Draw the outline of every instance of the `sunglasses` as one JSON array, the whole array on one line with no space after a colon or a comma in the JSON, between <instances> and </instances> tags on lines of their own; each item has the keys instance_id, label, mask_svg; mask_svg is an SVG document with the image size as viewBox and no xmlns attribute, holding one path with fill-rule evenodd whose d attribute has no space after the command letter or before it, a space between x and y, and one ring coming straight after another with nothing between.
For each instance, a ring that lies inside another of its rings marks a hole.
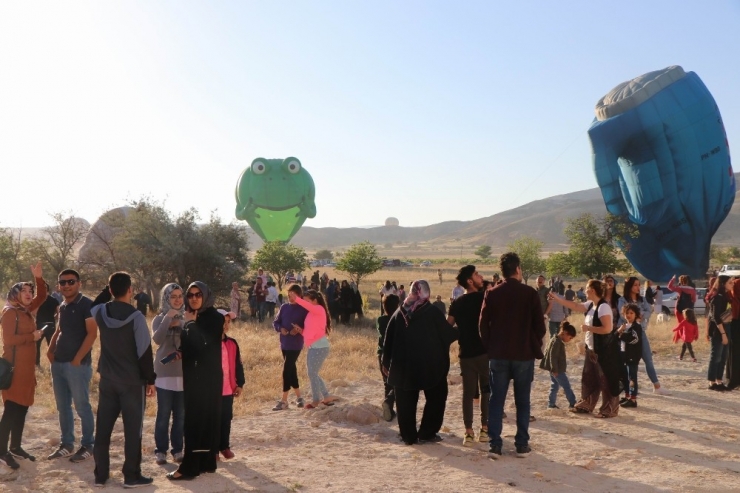
<instances>
[{"instance_id":1,"label":"sunglasses","mask_svg":"<svg viewBox=\"0 0 740 493\"><path fill-rule=\"evenodd\" d=\"M198 298L202 298L203 296L202 292L190 292L185 296L189 299Z\"/></svg>"},{"instance_id":2,"label":"sunglasses","mask_svg":"<svg viewBox=\"0 0 740 493\"><path fill-rule=\"evenodd\" d=\"M75 279L71 279L63 280L61 278L58 282L59 286L63 286L67 285L72 286L76 284L77 280Z\"/></svg>"}]
</instances>

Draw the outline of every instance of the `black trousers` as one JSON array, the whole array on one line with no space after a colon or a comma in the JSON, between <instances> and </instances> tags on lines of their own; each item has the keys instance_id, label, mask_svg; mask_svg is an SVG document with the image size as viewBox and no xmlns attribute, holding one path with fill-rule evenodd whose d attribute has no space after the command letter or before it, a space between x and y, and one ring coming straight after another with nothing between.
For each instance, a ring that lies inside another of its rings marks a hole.
<instances>
[{"instance_id":1,"label":"black trousers","mask_svg":"<svg viewBox=\"0 0 740 493\"><path fill-rule=\"evenodd\" d=\"M388 384L387 376L383 374L382 369L382 355L378 355L379 366L384 385L384 400L389 406L392 411L395 403L395 398L394 387Z\"/></svg>"},{"instance_id":2,"label":"black trousers","mask_svg":"<svg viewBox=\"0 0 740 493\"><path fill-rule=\"evenodd\" d=\"M302 350L281 350L284 358L283 373L282 372L283 380L283 392L288 392L291 388L298 389L299 387L297 368L296 363L301 351Z\"/></svg>"},{"instance_id":3,"label":"black trousers","mask_svg":"<svg viewBox=\"0 0 740 493\"><path fill-rule=\"evenodd\" d=\"M133 481L141 477L141 456L142 434L145 400L143 385L139 384L134 385L117 383L102 377L99 384L99 400L96 421L95 441L93 454L95 462L95 480L104 481L110 477L110 445L112 432L119 415L122 416L124 431L124 462L122 470L124 476L124 480Z\"/></svg>"},{"instance_id":4,"label":"black trousers","mask_svg":"<svg viewBox=\"0 0 740 493\"><path fill-rule=\"evenodd\" d=\"M8 441L10 437L10 450L21 448L21 441L28 407L19 404L12 401L6 400L4 403L4 409L2 417L0 420L0 456L8 452Z\"/></svg>"},{"instance_id":5,"label":"black trousers","mask_svg":"<svg viewBox=\"0 0 740 493\"><path fill-rule=\"evenodd\" d=\"M418 432L416 426L416 417L417 407L420 390L408 390L398 387L394 387L397 411L398 425L402 440L408 444L413 444L419 439L431 439L438 433L442 426L448 393L448 386L445 378L441 383L431 388L423 390L426 401L423 411L421 423Z\"/></svg>"},{"instance_id":6,"label":"black trousers","mask_svg":"<svg viewBox=\"0 0 740 493\"><path fill-rule=\"evenodd\" d=\"M234 395L228 396L222 396L221 419L221 429L219 450L222 451L230 448L230 440L231 424L233 417L233 409Z\"/></svg>"}]
</instances>

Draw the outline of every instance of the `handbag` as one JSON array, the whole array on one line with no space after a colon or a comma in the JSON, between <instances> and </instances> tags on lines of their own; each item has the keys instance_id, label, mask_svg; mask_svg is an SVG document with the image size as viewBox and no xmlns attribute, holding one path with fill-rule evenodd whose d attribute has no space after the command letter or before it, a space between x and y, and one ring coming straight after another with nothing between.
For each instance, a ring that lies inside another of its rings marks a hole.
<instances>
[{"instance_id":1,"label":"handbag","mask_svg":"<svg viewBox=\"0 0 740 493\"><path fill-rule=\"evenodd\" d=\"M731 323L732 319L732 309L728 309L721 313L719 318L722 324L723 323L724 324Z\"/></svg>"},{"instance_id":2,"label":"handbag","mask_svg":"<svg viewBox=\"0 0 740 493\"><path fill-rule=\"evenodd\" d=\"M13 349L13 359L12 363L4 358L0 358L0 390L5 390L9 389L12 383L13 375L14 371L15 357L16 348L14 344ZM18 326L19 320L17 310L16 312L15 336L18 332Z\"/></svg>"}]
</instances>

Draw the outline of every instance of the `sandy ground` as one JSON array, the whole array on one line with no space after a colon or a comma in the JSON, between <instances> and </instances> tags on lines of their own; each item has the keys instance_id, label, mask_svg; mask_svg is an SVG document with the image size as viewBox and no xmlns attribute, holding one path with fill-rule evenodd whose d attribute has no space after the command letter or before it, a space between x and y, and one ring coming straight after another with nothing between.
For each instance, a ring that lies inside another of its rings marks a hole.
<instances>
[{"instance_id":1,"label":"sandy ground","mask_svg":"<svg viewBox=\"0 0 740 493\"><path fill-rule=\"evenodd\" d=\"M469 488L475 491L738 491L740 487L740 419L740 391L721 393L705 390L705 365L656 356L656 366L664 386L673 393L669 396L654 396L649 389L640 396L638 408L622 410L619 417L606 420L546 408L549 378L538 369L533 391L533 413L537 419L530 427L532 452L528 458L517 458L513 452L514 419L513 398L506 400L509 417L504 424L504 455L495 460L487 455L488 444L462 447L461 385L451 384L441 444L408 446L398 443L396 422L384 423L378 405L383 388L378 380L332 381L332 390L342 398L335 407L313 410L290 409L282 412L271 412L269 403L258 416L237 418L233 423L232 443L236 458L220 464L219 470L190 482L170 483L164 475L176 465L157 466L153 460L153 417L145 421L143 472L155 478L154 486L141 490L216 492L256 491L273 492L296 491L460 491ZM34 463L23 461L19 472L0 471L0 491L61 493L93 490L93 460L74 465L66 460L48 461L44 458L59 440L56 413L33 407L30 412L23 446L40 458ZM112 476L104 490L122 490L122 435L119 421L112 448ZM569 373L578 395L581 360L571 360ZM567 403L561 393L558 401L564 409ZM458 371L455 367L450 373L453 382ZM647 383L644 372L639 377Z\"/></svg>"}]
</instances>

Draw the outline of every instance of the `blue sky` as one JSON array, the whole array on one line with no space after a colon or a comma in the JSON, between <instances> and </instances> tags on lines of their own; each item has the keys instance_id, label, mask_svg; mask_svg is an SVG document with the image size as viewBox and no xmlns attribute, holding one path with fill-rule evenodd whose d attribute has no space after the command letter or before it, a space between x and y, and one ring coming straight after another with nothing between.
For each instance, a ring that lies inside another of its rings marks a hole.
<instances>
[{"instance_id":1,"label":"blue sky","mask_svg":"<svg viewBox=\"0 0 740 493\"><path fill-rule=\"evenodd\" d=\"M402 225L416 226L457 219L476 219L549 196L595 187L587 134L596 101L620 82L675 63L697 73L712 92L721 110L732 149L740 140L740 2L733 0L707 2L645 1L437 2L428 1L382 2L196 2L192 1L124 2L3 2L0 6L0 160L4 187L0 226L43 226L49 223L48 212L69 211L93 221L105 210L147 195L177 213L193 205L206 218L212 210L231 222L235 204L233 190L240 172L255 158L298 157L316 182L318 215L305 225L342 227L379 224L388 216L398 217Z\"/></svg>"}]
</instances>

